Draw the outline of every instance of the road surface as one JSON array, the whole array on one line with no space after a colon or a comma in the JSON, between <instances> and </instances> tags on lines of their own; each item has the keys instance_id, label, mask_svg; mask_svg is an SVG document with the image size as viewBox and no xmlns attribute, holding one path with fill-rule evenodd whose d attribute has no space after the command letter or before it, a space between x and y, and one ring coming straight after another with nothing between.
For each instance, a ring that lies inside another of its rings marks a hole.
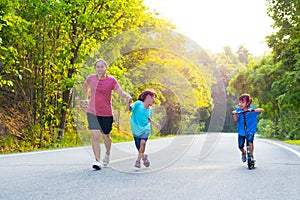
<instances>
[{"instance_id":1,"label":"road surface","mask_svg":"<svg viewBox=\"0 0 300 200\"><path fill-rule=\"evenodd\" d=\"M136 158L136 151L133 142L113 144L111 164L98 172L90 168L93 161L91 147L71 148L67 149L0 156L0 200L63 200L68 199L76 200L133 199L213 199L228 199L232 200L239 199L279 199L300 199L300 151L299 147L274 143L267 140L255 138L255 157L257 161L257 167L249 171L246 164L241 162L240 153L237 148L237 139L236 134L216 134L212 136L208 134L183 136L173 138L157 140L149 140L147 150L151 163L151 168L134 169L133 165Z\"/></svg>"}]
</instances>

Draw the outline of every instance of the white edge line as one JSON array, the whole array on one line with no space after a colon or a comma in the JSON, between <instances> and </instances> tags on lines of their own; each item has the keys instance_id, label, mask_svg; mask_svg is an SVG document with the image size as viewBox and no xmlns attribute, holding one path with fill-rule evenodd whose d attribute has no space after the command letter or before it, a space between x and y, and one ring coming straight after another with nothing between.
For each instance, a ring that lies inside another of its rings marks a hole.
<instances>
[{"instance_id":1,"label":"white edge line","mask_svg":"<svg viewBox=\"0 0 300 200\"><path fill-rule=\"evenodd\" d=\"M0 158L7 157L14 157L21 156L34 155L46 153L50 153L61 152L68 151L72 150L81 149L91 148L91 145L89 145L85 146L73 147L58 149L47 150L43 150L28 152L13 153L9 154L0 154ZM121 142L124 143L131 143L134 141L130 141L128 142ZM122 143L115 143L112 145L120 144ZM162 138L165 139L170 139L168 138ZM172 139L174 138L169 138ZM156 139L151 139L154 140ZM105 144L100 144L103 145Z\"/></svg>"},{"instance_id":2,"label":"white edge line","mask_svg":"<svg viewBox=\"0 0 300 200\"><path fill-rule=\"evenodd\" d=\"M38 154L49 153L60 152L73 150L77 149L81 149L89 147L90 146L83 146L81 147L73 147L60 149L46 150L37 151L29 152L22 152L18 153L6 154L0 155L0 158L5 157L14 157L19 156L34 155Z\"/></svg>"},{"instance_id":3,"label":"white edge line","mask_svg":"<svg viewBox=\"0 0 300 200\"><path fill-rule=\"evenodd\" d=\"M299 157L300 159L300 152L297 151L293 149L288 147L275 142L263 139L260 140L262 140L273 144L281 147L293 153Z\"/></svg>"}]
</instances>

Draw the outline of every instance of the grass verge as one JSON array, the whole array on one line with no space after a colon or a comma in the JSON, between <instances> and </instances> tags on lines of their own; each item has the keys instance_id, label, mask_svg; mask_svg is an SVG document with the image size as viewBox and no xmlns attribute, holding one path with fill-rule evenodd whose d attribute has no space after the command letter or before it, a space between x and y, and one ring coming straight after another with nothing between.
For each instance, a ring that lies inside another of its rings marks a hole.
<instances>
[{"instance_id":1,"label":"grass verge","mask_svg":"<svg viewBox=\"0 0 300 200\"><path fill-rule=\"evenodd\" d=\"M300 146L300 140L284 140L284 142L291 144L297 145Z\"/></svg>"}]
</instances>

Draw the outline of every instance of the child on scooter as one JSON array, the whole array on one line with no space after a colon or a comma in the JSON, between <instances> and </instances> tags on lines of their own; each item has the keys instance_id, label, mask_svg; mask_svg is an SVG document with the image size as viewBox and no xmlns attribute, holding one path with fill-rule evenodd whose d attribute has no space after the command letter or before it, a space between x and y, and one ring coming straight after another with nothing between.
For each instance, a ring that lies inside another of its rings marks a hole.
<instances>
[{"instance_id":1,"label":"child on scooter","mask_svg":"<svg viewBox=\"0 0 300 200\"><path fill-rule=\"evenodd\" d=\"M234 121L237 122L238 132L238 146L240 150L242 153L242 161L246 163L246 152L244 148L245 141L246 137L246 134L244 128L244 119L242 115L243 114L238 114L239 112L244 111L251 111L246 113L246 121L248 136L248 140L250 149L250 153L253 161L255 161L253 156L254 148L253 142L254 140L254 136L256 132L257 126L257 115L258 115L264 110L261 108L256 108L252 106L251 107L252 100L249 94L242 94L239 98L239 102L238 106L236 110L232 111Z\"/></svg>"}]
</instances>

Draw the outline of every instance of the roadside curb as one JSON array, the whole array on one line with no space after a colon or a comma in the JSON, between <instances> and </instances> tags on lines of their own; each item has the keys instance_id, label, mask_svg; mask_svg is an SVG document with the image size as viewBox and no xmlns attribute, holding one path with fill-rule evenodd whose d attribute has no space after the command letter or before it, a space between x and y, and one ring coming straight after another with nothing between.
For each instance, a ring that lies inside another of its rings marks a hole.
<instances>
[{"instance_id":1,"label":"roadside curb","mask_svg":"<svg viewBox=\"0 0 300 200\"><path fill-rule=\"evenodd\" d=\"M282 142L276 141L271 140L261 139L262 140L269 143L279 146L293 153L300 158L300 146L290 144Z\"/></svg>"}]
</instances>

